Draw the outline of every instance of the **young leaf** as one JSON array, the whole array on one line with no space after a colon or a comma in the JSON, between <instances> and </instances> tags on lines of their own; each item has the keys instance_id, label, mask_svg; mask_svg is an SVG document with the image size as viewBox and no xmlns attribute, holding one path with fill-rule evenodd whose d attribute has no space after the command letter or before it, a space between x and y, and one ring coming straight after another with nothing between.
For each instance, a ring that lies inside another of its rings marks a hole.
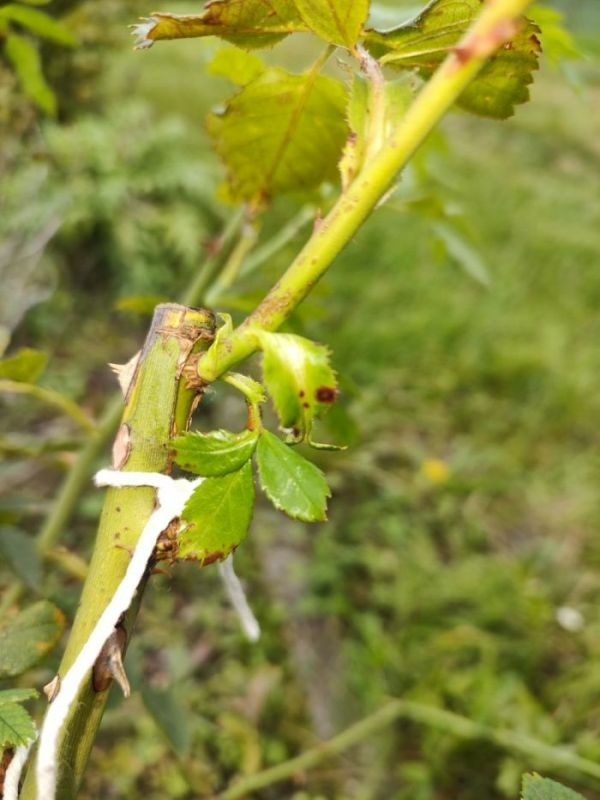
<instances>
[{"instance_id":1,"label":"young leaf","mask_svg":"<svg viewBox=\"0 0 600 800\"><path fill-rule=\"evenodd\" d=\"M265 64L258 56L235 47L222 47L217 52L207 67L208 74L220 76L226 78L236 85L243 86L257 78L265 71Z\"/></svg>"},{"instance_id":2,"label":"young leaf","mask_svg":"<svg viewBox=\"0 0 600 800\"><path fill-rule=\"evenodd\" d=\"M35 727L31 718L27 711L21 706L16 703L10 702L0 702L0 748L25 745L36 737Z\"/></svg>"},{"instance_id":3,"label":"young leaf","mask_svg":"<svg viewBox=\"0 0 600 800\"><path fill-rule=\"evenodd\" d=\"M230 99L223 113L211 113L207 120L207 127L218 153L224 161L228 170L227 188L228 200L260 203L278 193L301 193L314 191L325 181L336 179L336 167L347 133L344 115L346 94L343 86L337 81L310 71L297 76L274 68L267 70Z\"/></svg>"},{"instance_id":4,"label":"young leaf","mask_svg":"<svg viewBox=\"0 0 600 800\"><path fill-rule=\"evenodd\" d=\"M41 560L32 538L16 528L1 526L0 531L0 553L12 570L24 583L35 591L39 590L41 584L42 574Z\"/></svg>"},{"instance_id":5,"label":"young leaf","mask_svg":"<svg viewBox=\"0 0 600 800\"><path fill-rule=\"evenodd\" d=\"M4 378L19 382L35 383L44 371L48 360L47 353L29 348L22 348L12 355L5 358L0 361L0 378Z\"/></svg>"},{"instance_id":6,"label":"young leaf","mask_svg":"<svg viewBox=\"0 0 600 800\"><path fill-rule=\"evenodd\" d=\"M76 41L72 33L59 22L44 12L34 8L30 8L24 5L11 3L0 8L0 21L7 21L16 23L42 38L67 46L74 46Z\"/></svg>"},{"instance_id":7,"label":"young leaf","mask_svg":"<svg viewBox=\"0 0 600 800\"><path fill-rule=\"evenodd\" d=\"M233 323L231 315L223 313L217 313L220 324L216 331L213 343L208 350L202 355L202 360L209 370L216 370L221 356L227 346L225 342L233 331Z\"/></svg>"},{"instance_id":8,"label":"young leaf","mask_svg":"<svg viewBox=\"0 0 600 800\"><path fill-rule=\"evenodd\" d=\"M313 32L326 41L348 48L353 48L359 38L369 10L369 0L325 0L295 0L297 7L301 14L304 21Z\"/></svg>"},{"instance_id":9,"label":"young leaf","mask_svg":"<svg viewBox=\"0 0 600 800\"><path fill-rule=\"evenodd\" d=\"M24 93L41 109L52 116L56 113L56 97L45 79L38 50L34 43L25 37L12 33L6 36L4 44L4 54L13 67L22 87Z\"/></svg>"},{"instance_id":10,"label":"young leaf","mask_svg":"<svg viewBox=\"0 0 600 800\"><path fill-rule=\"evenodd\" d=\"M138 48L149 48L157 40L218 36L238 46L250 49L271 46L289 34L298 31L306 31L307 27L299 13L293 0L242 0L210 0L201 15L178 15L167 13L156 12L149 18L136 26L132 26Z\"/></svg>"},{"instance_id":11,"label":"young leaf","mask_svg":"<svg viewBox=\"0 0 600 800\"><path fill-rule=\"evenodd\" d=\"M178 557L184 559L195 559L205 563L225 559L239 544L246 536L252 515L254 496L251 464L247 463L240 469L221 477L207 478L195 491L185 506L182 517L189 526L180 534Z\"/></svg>"},{"instance_id":12,"label":"young leaf","mask_svg":"<svg viewBox=\"0 0 600 800\"><path fill-rule=\"evenodd\" d=\"M330 492L323 473L313 464L304 458L270 432L262 430L257 447L257 462L261 487L276 508L297 519L309 522L325 520L327 502Z\"/></svg>"},{"instance_id":13,"label":"young leaf","mask_svg":"<svg viewBox=\"0 0 600 800\"><path fill-rule=\"evenodd\" d=\"M550 779L544 778L536 774L523 775L522 800L584 800L583 796L576 792Z\"/></svg>"},{"instance_id":14,"label":"young leaf","mask_svg":"<svg viewBox=\"0 0 600 800\"><path fill-rule=\"evenodd\" d=\"M13 618L0 629L0 679L17 676L36 664L56 645L64 627L64 615L56 606L46 601L40 601L23 611Z\"/></svg>"},{"instance_id":15,"label":"young leaf","mask_svg":"<svg viewBox=\"0 0 600 800\"><path fill-rule=\"evenodd\" d=\"M183 434L173 440L172 445L175 454L174 459L179 466L193 473L207 477L224 475L239 469L251 458L257 442L258 432L247 430L239 434L224 430L219 430L206 434L196 432Z\"/></svg>"},{"instance_id":16,"label":"young leaf","mask_svg":"<svg viewBox=\"0 0 600 800\"><path fill-rule=\"evenodd\" d=\"M263 372L265 384L275 406L282 427L291 429L295 439L299 440L305 438L310 434L313 418L322 415L336 399L337 389L337 382L335 374L329 363L329 352L326 347L294 334L282 334L261 332L258 336L263 354Z\"/></svg>"},{"instance_id":17,"label":"young leaf","mask_svg":"<svg viewBox=\"0 0 600 800\"><path fill-rule=\"evenodd\" d=\"M398 69L417 70L423 78L429 79L446 56L457 44L481 10L483 0L432 0L416 18L394 29L384 32L368 31L366 39L368 45L383 63ZM538 25L523 17L519 31L486 64L458 101L458 105L471 112L495 118L505 118L514 114L514 105L526 102L529 98L528 86L533 82L532 71L537 70L540 47Z\"/></svg>"}]
</instances>

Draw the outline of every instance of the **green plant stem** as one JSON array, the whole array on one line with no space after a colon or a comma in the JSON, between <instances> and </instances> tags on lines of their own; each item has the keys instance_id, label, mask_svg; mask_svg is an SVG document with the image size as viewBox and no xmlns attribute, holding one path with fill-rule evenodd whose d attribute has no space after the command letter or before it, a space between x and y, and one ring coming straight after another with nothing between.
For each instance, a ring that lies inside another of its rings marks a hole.
<instances>
[{"instance_id":1,"label":"green plant stem","mask_svg":"<svg viewBox=\"0 0 600 800\"><path fill-rule=\"evenodd\" d=\"M234 284L239 274L242 265L246 257L253 248L257 239L257 231L252 223L246 222L243 226L238 240L231 251L230 255L217 277L206 291L204 301L208 307L213 305L216 300Z\"/></svg>"},{"instance_id":2,"label":"green plant stem","mask_svg":"<svg viewBox=\"0 0 600 800\"><path fill-rule=\"evenodd\" d=\"M187 358L205 347L214 330L214 316L209 312L172 304L158 306L127 395L113 454L116 461L113 467L126 471L165 472L170 467L168 442L172 434L186 429L192 410L195 393L181 376ZM64 675L70 668L125 575L130 559L129 550L134 548L155 507L155 490L149 487L107 490L94 550L76 617L59 670L59 675ZM82 685L61 730L57 756L59 766L57 800L72 800L76 795L108 696L108 689L95 690L90 679ZM143 591L140 585L134 602L122 621L129 640ZM35 794L34 759L31 759L20 800L33 800Z\"/></svg>"},{"instance_id":3,"label":"green plant stem","mask_svg":"<svg viewBox=\"0 0 600 800\"><path fill-rule=\"evenodd\" d=\"M88 567L87 562L78 555L69 551L63 547L58 547L48 551L46 554L47 561L61 568L63 572L80 581L84 581L88 573Z\"/></svg>"},{"instance_id":4,"label":"green plant stem","mask_svg":"<svg viewBox=\"0 0 600 800\"><path fill-rule=\"evenodd\" d=\"M348 728L333 738L306 751L299 756L262 772L239 780L219 795L217 800L238 800L278 782L287 780L352 747L401 718L408 719L464 739L486 739L512 752L534 759L534 766L542 768L564 768L600 780L600 765L577 755L566 749L542 743L531 737L513 731L488 727L451 712L421 703L394 699L374 713Z\"/></svg>"},{"instance_id":5,"label":"green plant stem","mask_svg":"<svg viewBox=\"0 0 600 800\"><path fill-rule=\"evenodd\" d=\"M244 227L245 217L245 209L237 209L227 222L217 242L217 246L214 253L206 260L190 284L184 291L180 299L181 304L188 306L195 306L201 303L205 303L204 297L207 289L212 283L219 272L224 257L226 258L235 241Z\"/></svg>"},{"instance_id":6,"label":"green plant stem","mask_svg":"<svg viewBox=\"0 0 600 800\"><path fill-rule=\"evenodd\" d=\"M116 429L122 413L123 401L121 394L115 394L110 400L93 433L80 450L75 461L69 469L39 532L35 542L42 558L56 545L68 522L80 497L87 487L95 464ZM196 305L202 301L203 294L222 262L223 256L229 253L244 224L245 213L241 210L232 215L220 237L220 246L217 253L207 260L190 285L183 293L181 302L185 305ZM261 247L242 266L242 272L246 274L256 269L290 241L312 216L312 211L306 207L292 221ZM25 587L16 581L0 602L0 610L7 610L18 601Z\"/></svg>"},{"instance_id":7,"label":"green plant stem","mask_svg":"<svg viewBox=\"0 0 600 800\"><path fill-rule=\"evenodd\" d=\"M71 516L80 496L88 486L91 473L98 458L113 434L120 420L123 408L123 399L121 394L115 394L109 401L95 431L79 452L76 460L70 468L62 484L51 508L37 537L37 546L39 553L43 556L56 544ZM182 295L181 302L185 305L196 305L201 301L203 293L219 265L224 252L228 252L243 223L244 213L240 211L232 215L220 237L220 246L216 254L207 260Z\"/></svg>"},{"instance_id":8,"label":"green plant stem","mask_svg":"<svg viewBox=\"0 0 600 800\"><path fill-rule=\"evenodd\" d=\"M229 337L220 343L217 352L199 362L198 373L201 379L209 383L256 350L258 345L255 330L276 330L306 296L387 192L399 172L490 57L514 32L511 26L530 4L532 0L496 0L481 7L482 11L455 51L451 52L408 110L399 126L338 200L283 276L259 305Z\"/></svg>"},{"instance_id":9,"label":"green plant stem","mask_svg":"<svg viewBox=\"0 0 600 800\"><path fill-rule=\"evenodd\" d=\"M58 409L70 417L82 428L86 431L93 434L96 430L96 426L93 420L83 411L79 405L69 398L51 389L46 388L33 384L5 379L0 380L0 393L26 394L45 403Z\"/></svg>"},{"instance_id":10,"label":"green plant stem","mask_svg":"<svg viewBox=\"0 0 600 800\"><path fill-rule=\"evenodd\" d=\"M315 208L311 206L305 206L288 222L282 227L267 241L258 247L246 258L241 267L240 272L240 277L246 277L254 272L267 261L274 257L277 253L293 240L306 225L315 218Z\"/></svg>"}]
</instances>

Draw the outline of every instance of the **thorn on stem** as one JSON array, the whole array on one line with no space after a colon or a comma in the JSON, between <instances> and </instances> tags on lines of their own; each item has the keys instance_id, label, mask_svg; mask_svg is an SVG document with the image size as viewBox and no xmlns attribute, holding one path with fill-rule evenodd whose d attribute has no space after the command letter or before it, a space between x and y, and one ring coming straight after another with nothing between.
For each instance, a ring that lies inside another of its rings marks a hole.
<instances>
[{"instance_id":1,"label":"thorn on stem","mask_svg":"<svg viewBox=\"0 0 600 800\"><path fill-rule=\"evenodd\" d=\"M49 703L53 701L60 691L61 681L60 677L57 673L52 680L43 687L43 691L47 698Z\"/></svg>"},{"instance_id":2,"label":"thorn on stem","mask_svg":"<svg viewBox=\"0 0 600 800\"><path fill-rule=\"evenodd\" d=\"M105 643L93 667L92 678L93 687L96 692L104 691L109 688L110 684L113 679L117 682L126 698L130 696L131 691L128 679L123 664L123 654L127 638L124 628L116 627Z\"/></svg>"}]
</instances>

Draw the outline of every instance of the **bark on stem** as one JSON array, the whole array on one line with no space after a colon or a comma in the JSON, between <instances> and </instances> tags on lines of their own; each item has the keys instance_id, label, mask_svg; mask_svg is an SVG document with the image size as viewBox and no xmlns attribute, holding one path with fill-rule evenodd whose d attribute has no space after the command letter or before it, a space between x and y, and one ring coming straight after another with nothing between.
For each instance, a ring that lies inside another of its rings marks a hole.
<instances>
[{"instance_id":1,"label":"bark on stem","mask_svg":"<svg viewBox=\"0 0 600 800\"><path fill-rule=\"evenodd\" d=\"M189 356L209 345L214 331L214 318L211 312L173 304L157 306L148 336L127 395L119 433L121 442L115 457L122 462L112 466L126 471L165 472L169 470L168 442L173 433L186 429L196 396L193 390L186 388L182 370ZM62 676L68 670L124 576L130 557L127 549L135 548L139 536L154 509L155 489L137 487L130 489L108 490L105 501L95 547L75 621L59 671ZM71 800L76 796L108 696L108 690L95 692L90 681L85 681L62 729L58 757L60 763L57 794L58 800ZM35 782L32 757L20 800L35 800ZM143 585L122 623L129 639L143 591Z\"/></svg>"}]
</instances>

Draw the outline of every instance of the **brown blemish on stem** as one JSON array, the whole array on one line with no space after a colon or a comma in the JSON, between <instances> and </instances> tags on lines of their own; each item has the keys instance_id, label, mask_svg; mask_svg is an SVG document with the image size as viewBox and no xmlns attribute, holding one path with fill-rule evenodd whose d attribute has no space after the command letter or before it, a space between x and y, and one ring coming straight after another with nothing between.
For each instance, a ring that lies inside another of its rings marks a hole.
<instances>
[{"instance_id":1,"label":"brown blemish on stem","mask_svg":"<svg viewBox=\"0 0 600 800\"><path fill-rule=\"evenodd\" d=\"M132 449L131 432L130 426L126 423L122 423L119 428L113 444L112 453L112 468L119 471L125 465L129 458Z\"/></svg>"},{"instance_id":2,"label":"brown blemish on stem","mask_svg":"<svg viewBox=\"0 0 600 800\"><path fill-rule=\"evenodd\" d=\"M456 59L453 71L473 60L483 60L492 55L502 44L507 43L518 33L521 24L519 20L501 20L489 31L485 35L475 32L469 35L458 45L453 49Z\"/></svg>"}]
</instances>

